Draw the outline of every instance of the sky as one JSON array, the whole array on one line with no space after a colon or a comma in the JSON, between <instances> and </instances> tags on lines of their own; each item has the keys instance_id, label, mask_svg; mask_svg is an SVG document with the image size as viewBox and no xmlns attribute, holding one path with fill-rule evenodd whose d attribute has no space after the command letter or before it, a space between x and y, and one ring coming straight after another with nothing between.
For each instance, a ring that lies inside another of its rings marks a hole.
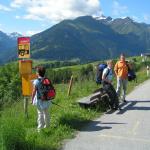
<instances>
[{"instance_id":1,"label":"sky","mask_svg":"<svg viewBox=\"0 0 150 150\"><path fill-rule=\"evenodd\" d=\"M143 22L149 24L150 24L150 0L0 0L0 31L2 31L6 33L17 32L23 35L30 36L36 33L38 33L56 24L65 19L73 19L79 16L89 15L96 16L101 16L102 14L105 16L111 16L113 19L122 17L121 18L129 16L130 17L134 20L138 22Z\"/></svg>"}]
</instances>

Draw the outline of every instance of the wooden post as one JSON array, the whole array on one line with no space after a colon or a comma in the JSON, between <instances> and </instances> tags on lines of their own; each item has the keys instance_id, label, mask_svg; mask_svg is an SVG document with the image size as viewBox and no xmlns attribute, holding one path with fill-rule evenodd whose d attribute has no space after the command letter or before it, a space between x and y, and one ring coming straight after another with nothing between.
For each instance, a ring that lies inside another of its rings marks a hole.
<instances>
[{"instance_id":1,"label":"wooden post","mask_svg":"<svg viewBox=\"0 0 150 150\"><path fill-rule=\"evenodd\" d=\"M24 110L25 118L28 118L28 97L24 97Z\"/></svg>"},{"instance_id":2,"label":"wooden post","mask_svg":"<svg viewBox=\"0 0 150 150\"><path fill-rule=\"evenodd\" d=\"M68 95L69 97L71 92L73 80L73 76L72 74L70 81L68 91Z\"/></svg>"}]
</instances>

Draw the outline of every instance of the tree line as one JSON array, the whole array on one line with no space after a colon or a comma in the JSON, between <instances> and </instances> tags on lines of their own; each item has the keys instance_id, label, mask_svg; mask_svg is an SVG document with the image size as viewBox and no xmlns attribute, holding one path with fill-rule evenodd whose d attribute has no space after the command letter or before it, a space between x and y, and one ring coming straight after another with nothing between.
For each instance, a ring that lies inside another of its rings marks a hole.
<instances>
[{"instance_id":1,"label":"tree line","mask_svg":"<svg viewBox=\"0 0 150 150\"><path fill-rule=\"evenodd\" d=\"M1 108L6 105L9 105L17 101L21 98L21 78L19 74L19 70L18 63L12 63L2 66L0 66L0 108ZM59 69L49 69L47 66L47 69L46 76L54 83L52 84L68 83L71 77L74 73L73 69L69 68ZM89 79L89 74L90 76L92 71L93 73L93 67L92 65L88 65L85 67L83 67L78 70L74 78L75 81L81 81L79 80Z\"/></svg>"}]
</instances>

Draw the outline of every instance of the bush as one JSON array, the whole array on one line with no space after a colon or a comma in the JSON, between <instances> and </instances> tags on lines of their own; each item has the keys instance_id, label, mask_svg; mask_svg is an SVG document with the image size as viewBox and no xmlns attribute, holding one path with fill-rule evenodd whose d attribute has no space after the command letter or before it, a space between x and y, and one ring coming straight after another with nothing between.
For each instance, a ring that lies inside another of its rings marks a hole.
<instances>
[{"instance_id":1,"label":"bush","mask_svg":"<svg viewBox=\"0 0 150 150\"><path fill-rule=\"evenodd\" d=\"M51 69L47 70L47 77L49 77L50 78L52 82L56 84L57 83L62 83L62 81L66 83L70 80L72 73L71 69L64 69L54 70Z\"/></svg>"},{"instance_id":2,"label":"bush","mask_svg":"<svg viewBox=\"0 0 150 150\"><path fill-rule=\"evenodd\" d=\"M7 120L3 120L3 125L2 123L0 129L1 135L1 139L0 137L1 143L0 141L1 145L1 150L26 150L26 146L25 137L26 137L25 130L23 126L20 122L15 119L17 118L13 119L7 118Z\"/></svg>"},{"instance_id":3,"label":"bush","mask_svg":"<svg viewBox=\"0 0 150 150\"><path fill-rule=\"evenodd\" d=\"M10 64L0 67L0 107L1 109L3 105L13 104L11 103L13 103L19 99L21 95L21 80L19 76L19 71L17 62L16 64L11 63L13 64Z\"/></svg>"},{"instance_id":4,"label":"bush","mask_svg":"<svg viewBox=\"0 0 150 150\"><path fill-rule=\"evenodd\" d=\"M90 76L94 76L93 67L90 63L89 65L86 66L88 67L83 67L80 69L79 78L86 79L88 79L89 81L90 77Z\"/></svg>"}]
</instances>

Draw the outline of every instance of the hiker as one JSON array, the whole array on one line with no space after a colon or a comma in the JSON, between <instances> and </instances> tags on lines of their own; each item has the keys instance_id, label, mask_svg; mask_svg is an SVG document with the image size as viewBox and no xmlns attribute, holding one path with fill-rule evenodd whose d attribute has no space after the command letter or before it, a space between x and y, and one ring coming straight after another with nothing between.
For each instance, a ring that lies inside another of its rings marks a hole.
<instances>
[{"instance_id":1,"label":"hiker","mask_svg":"<svg viewBox=\"0 0 150 150\"><path fill-rule=\"evenodd\" d=\"M120 55L120 60L116 62L118 63L116 63L114 69L117 79L117 87L116 91L118 95L118 97L120 97L121 89L123 86L123 90L122 101L125 102L126 102L126 94L128 79L128 65L125 59L125 55L123 54Z\"/></svg>"},{"instance_id":2,"label":"hiker","mask_svg":"<svg viewBox=\"0 0 150 150\"><path fill-rule=\"evenodd\" d=\"M147 77L149 77L149 73L150 69L148 65L147 67Z\"/></svg>"},{"instance_id":3,"label":"hiker","mask_svg":"<svg viewBox=\"0 0 150 150\"><path fill-rule=\"evenodd\" d=\"M44 101L40 98L41 88L41 82L44 78L44 77L46 70L45 68L41 66L42 67L38 67L37 66L36 71L38 77L35 81L34 79L33 86L34 84L32 95L32 104L37 106L38 119L37 120L38 126L37 128L39 132L40 130L40 129L49 127L50 125L50 115L48 110L50 105L51 105L51 101Z\"/></svg>"},{"instance_id":4,"label":"hiker","mask_svg":"<svg viewBox=\"0 0 150 150\"><path fill-rule=\"evenodd\" d=\"M118 97L116 91L113 86L112 83L113 76L113 72L112 68L113 66L113 62L114 61L111 60L107 61L107 68L104 69L102 76L102 80L103 88L107 93L108 94L110 99L110 103L109 103L112 110L114 110L112 109L116 110L120 107L117 106L119 106L119 102Z\"/></svg>"}]
</instances>

